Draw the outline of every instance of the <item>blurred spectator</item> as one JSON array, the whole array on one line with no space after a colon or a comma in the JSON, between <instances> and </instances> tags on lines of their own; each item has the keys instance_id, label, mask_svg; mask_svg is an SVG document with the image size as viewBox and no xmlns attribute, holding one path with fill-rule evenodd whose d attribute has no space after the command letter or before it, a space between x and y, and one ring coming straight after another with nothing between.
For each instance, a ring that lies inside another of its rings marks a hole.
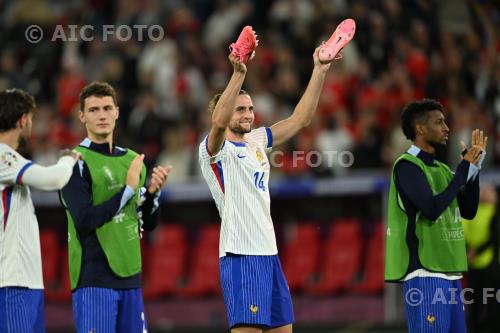
<instances>
[{"instance_id":1,"label":"blurred spectator","mask_svg":"<svg viewBox=\"0 0 500 333\"><path fill-rule=\"evenodd\" d=\"M382 165L382 145L383 143L382 130L377 126L375 110L367 109L360 113L355 129L354 138L356 144L353 152L355 161L352 168L364 169L375 168Z\"/></svg>"},{"instance_id":2,"label":"blurred spectator","mask_svg":"<svg viewBox=\"0 0 500 333\"><path fill-rule=\"evenodd\" d=\"M69 117L76 105L79 105L79 93L86 83L85 78L82 73L82 65L80 59L75 56L71 55L64 58L62 66L62 72L57 84L58 104L59 114L65 118Z\"/></svg>"},{"instance_id":3,"label":"blurred spectator","mask_svg":"<svg viewBox=\"0 0 500 333\"><path fill-rule=\"evenodd\" d=\"M343 153L345 151L351 151L354 145L354 141L348 127L348 116L345 109L341 109L331 115L331 118L327 120L324 130L320 132L317 138L317 148L322 154L323 168L328 169L327 175L345 175L348 170L341 165L337 160L338 155ZM329 157L330 154L333 157Z\"/></svg>"},{"instance_id":4,"label":"blurred spectator","mask_svg":"<svg viewBox=\"0 0 500 333\"><path fill-rule=\"evenodd\" d=\"M173 184L188 182L193 174L196 161L192 145L188 145L187 138L188 129L184 127L169 127L163 131L163 144L164 148L158 157L157 164L162 166L171 165L175 171L169 174L168 183Z\"/></svg>"},{"instance_id":5,"label":"blurred spectator","mask_svg":"<svg viewBox=\"0 0 500 333\"><path fill-rule=\"evenodd\" d=\"M27 78L17 64L17 60L13 51L13 50L5 49L0 56L0 90L2 90L14 87L21 89L26 89L28 83Z\"/></svg>"},{"instance_id":6,"label":"blurred spectator","mask_svg":"<svg viewBox=\"0 0 500 333\"><path fill-rule=\"evenodd\" d=\"M172 40L166 38L159 42L150 42L144 49L139 58L138 68L140 81L143 86L151 87L159 102L160 106L158 114L163 119L175 119L179 117L180 111L175 96L175 84L177 61L177 48L175 44Z\"/></svg>"},{"instance_id":7,"label":"blurred spectator","mask_svg":"<svg viewBox=\"0 0 500 333\"><path fill-rule=\"evenodd\" d=\"M134 149L145 154L145 163L148 168L153 165L161 149L161 141L163 130L163 120L158 116L159 104L157 99L151 91L145 89L139 96L137 100L136 105L130 114L127 126L129 137L134 139L131 142Z\"/></svg>"},{"instance_id":8,"label":"blurred spectator","mask_svg":"<svg viewBox=\"0 0 500 333\"><path fill-rule=\"evenodd\" d=\"M7 10L8 23L11 25L27 25L36 24L44 26L53 22L55 18L53 12L50 7L48 1L42 0L19 0L17 1L12 1L10 6Z\"/></svg>"},{"instance_id":9,"label":"blurred spectator","mask_svg":"<svg viewBox=\"0 0 500 333\"><path fill-rule=\"evenodd\" d=\"M237 29L253 11L252 2L245 0L237 0L233 1L225 0L218 0L216 9L208 19L203 30L204 32L204 45L209 51L219 47L227 47L229 41L235 39L238 33Z\"/></svg>"},{"instance_id":10,"label":"blurred spectator","mask_svg":"<svg viewBox=\"0 0 500 333\"><path fill-rule=\"evenodd\" d=\"M299 137L284 149L282 175L293 177L347 174L351 169L308 168L305 164L291 167L293 149L346 150L355 152L354 168L386 168L408 143L397 130L400 108L410 100L424 97L437 98L446 106L449 126L454 129L445 156L452 166L459 159L457 142L471 140L461 134L477 127L485 129L491 139L485 167L500 163L500 60L498 56L499 10L491 0L479 1L467 0L454 7L449 1L413 0L402 2L395 0L354 1L332 0L253 1L249 0L188 1L132 0L108 1L76 1L21 0L0 3L3 12L0 31L0 88L17 87L31 91L57 118L43 117L42 126L53 130L39 134L50 143L33 140L33 155L50 156L52 149L81 139L81 132L73 129L78 102L78 93L83 84L96 80L105 80L116 86L122 121L116 131L118 142L129 142L133 149L145 150L149 164L162 152L168 155L163 125L191 129L178 134L185 137L178 142L195 142L202 139L187 133L203 133L210 121L206 113L206 105L213 94L221 91L231 72L227 61L228 45L235 41L241 28L248 24L256 28L260 42L255 59L251 62L245 88L252 94L256 115L255 125L270 125L290 114L307 82L312 47L329 38L338 23L346 17L353 17L358 25L354 40L343 52L344 59L335 63L327 78L315 118L314 133ZM165 33L163 40L138 39L137 30L130 41L122 41L112 37L102 41L102 30L104 25L161 25ZM50 41L56 23L63 26L92 24L95 28L93 41ZM45 38L37 44L27 44L24 35L25 25L38 24L44 26Z\"/></svg>"},{"instance_id":11,"label":"blurred spectator","mask_svg":"<svg viewBox=\"0 0 500 333\"><path fill-rule=\"evenodd\" d=\"M469 326L472 333L491 333L500 331L500 322L497 317L500 312L500 304L494 297L490 298L486 297L488 290L495 293L500 289L500 263L499 259L500 245L499 241L500 233L497 205L498 200L496 190L494 186L487 184L481 185L480 202L476 216L473 220L463 222L468 251L469 271L467 275L470 286L473 290L472 298L472 304L470 304L469 319Z\"/></svg>"}]
</instances>

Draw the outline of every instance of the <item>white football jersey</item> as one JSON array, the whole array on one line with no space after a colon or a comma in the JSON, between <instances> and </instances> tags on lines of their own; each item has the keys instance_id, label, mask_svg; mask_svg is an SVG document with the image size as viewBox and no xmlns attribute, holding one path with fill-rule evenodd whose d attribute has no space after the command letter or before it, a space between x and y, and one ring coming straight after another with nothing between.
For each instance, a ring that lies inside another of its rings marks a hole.
<instances>
[{"instance_id":1,"label":"white football jersey","mask_svg":"<svg viewBox=\"0 0 500 333\"><path fill-rule=\"evenodd\" d=\"M224 256L228 253L248 255L273 255L277 254L275 234L270 212L270 197L268 185L270 169L270 165L267 155L272 149L272 134L270 128L261 127L244 135L245 143L234 142L226 140L218 153L212 156L207 150L208 136L199 145L199 161L203 175L208 184L221 218L221 230L219 247L220 257Z\"/></svg>"},{"instance_id":2,"label":"white football jersey","mask_svg":"<svg viewBox=\"0 0 500 333\"><path fill-rule=\"evenodd\" d=\"M35 289L43 289L42 265L38 224L29 188L22 183L23 174L33 163L23 157L8 145L0 143L0 190L1 194L0 215L0 287L14 286Z\"/></svg>"}]
</instances>

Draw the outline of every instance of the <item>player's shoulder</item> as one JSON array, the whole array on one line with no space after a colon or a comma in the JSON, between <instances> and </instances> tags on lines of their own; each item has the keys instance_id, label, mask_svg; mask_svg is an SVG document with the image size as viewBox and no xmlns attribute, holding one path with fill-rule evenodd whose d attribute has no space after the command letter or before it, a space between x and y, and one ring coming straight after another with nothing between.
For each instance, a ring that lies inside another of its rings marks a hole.
<instances>
[{"instance_id":1,"label":"player's shoulder","mask_svg":"<svg viewBox=\"0 0 500 333\"><path fill-rule=\"evenodd\" d=\"M199 147L200 151L203 147L204 149L208 143L207 141L208 139L208 135L205 135L201 141L200 140Z\"/></svg>"},{"instance_id":2,"label":"player's shoulder","mask_svg":"<svg viewBox=\"0 0 500 333\"><path fill-rule=\"evenodd\" d=\"M246 134L245 135L245 141L246 141L251 144L254 144L263 148L272 148L273 139L271 129L268 127L259 127Z\"/></svg>"},{"instance_id":3,"label":"player's shoulder","mask_svg":"<svg viewBox=\"0 0 500 333\"><path fill-rule=\"evenodd\" d=\"M8 145L4 143L0 143L0 153L9 152L10 152L18 154L13 148Z\"/></svg>"},{"instance_id":4,"label":"player's shoulder","mask_svg":"<svg viewBox=\"0 0 500 333\"><path fill-rule=\"evenodd\" d=\"M251 130L249 133L245 134L245 139L248 140L254 140L259 138L262 136L267 135L266 132L266 127L258 127L258 128Z\"/></svg>"},{"instance_id":5,"label":"player's shoulder","mask_svg":"<svg viewBox=\"0 0 500 333\"><path fill-rule=\"evenodd\" d=\"M208 142L208 135L206 135L200 143L199 146L199 152L200 156L204 156L207 155L210 157L212 156L210 152L209 153ZM230 150L236 146L234 142L226 140L225 139L220 150L221 152L225 151Z\"/></svg>"},{"instance_id":6,"label":"player's shoulder","mask_svg":"<svg viewBox=\"0 0 500 333\"><path fill-rule=\"evenodd\" d=\"M18 152L8 145L3 143L0 143L0 164L4 167L10 167L19 163L24 163L28 161L23 157Z\"/></svg>"},{"instance_id":7,"label":"player's shoulder","mask_svg":"<svg viewBox=\"0 0 500 333\"><path fill-rule=\"evenodd\" d=\"M117 146L115 146L114 149L114 154L120 156L129 154L127 155L129 155L135 158L135 156L139 155L139 153L129 148L125 148Z\"/></svg>"}]
</instances>

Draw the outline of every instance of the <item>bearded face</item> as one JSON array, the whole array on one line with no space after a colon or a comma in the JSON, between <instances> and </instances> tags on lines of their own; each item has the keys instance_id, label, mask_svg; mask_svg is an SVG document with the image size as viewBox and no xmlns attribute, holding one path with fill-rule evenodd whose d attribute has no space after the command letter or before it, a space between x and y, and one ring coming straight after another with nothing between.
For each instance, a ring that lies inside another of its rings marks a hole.
<instances>
[{"instance_id":1,"label":"bearded face","mask_svg":"<svg viewBox=\"0 0 500 333\"><path fill-rule=\"evenodd\" d=\"M254 108L250 95L242 94L237 96L235 110L232 117L228 127L230 131L239 136L241 136L251 131L254 120Z\"/></svg>"}]
</instances>

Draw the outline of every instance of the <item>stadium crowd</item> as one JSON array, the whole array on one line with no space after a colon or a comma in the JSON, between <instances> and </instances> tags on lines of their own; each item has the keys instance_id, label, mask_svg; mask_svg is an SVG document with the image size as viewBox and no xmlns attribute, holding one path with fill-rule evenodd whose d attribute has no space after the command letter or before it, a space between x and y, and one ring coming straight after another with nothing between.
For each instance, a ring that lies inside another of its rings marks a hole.
<instances>
[{"instance_id":1,"label":"stadium crowd","mask_svg":"<svg viewBox=\"0 0 500 333\"><path fill-rule=\"evenodd\" d=\"M394 159L409 145L399 129L399 110L409 101L422 97L436 98L445 105L452 135L448 147L442 158L452 165L458 163L459 140L467 141L472 128L485 128L491 141L486 167L500 163L500 121L500 43L494 38L500 31L500 9L490 0L439 1L435 0L314 0L239 0L235 1L85 0L0 0L0 90L15 87L25 89L35 95L38 105L33 138L29 154L36 162L48 164L56 161L59 149L77 145L85 135L77 117L79 90L93 80L108 81L119 93L120 119L116 143L146 154L146 165L171 164L175 168L168 182L185 182L199 177L196 148L209 126L208 102L213 94L221 92L232 71L227 58L229 45L244 25L252 24L260 39L255 60L250 64L244 89L251 93L256 110L256 124L269 125L291 113L302 93L311 68L311 51L323 40L327 40L337 24L346 17L355 18L357 25L356 37L343 53L343 60L335 63L328 75L314 122L289 145L276 148L283 151L283 166L274 170L285 177L329 176L346 174L352 169L326 166L314 168L302 161L297 165L292 160L292 151L351 151L355 158L354 169L388 168ZM134 29L134 37L124 42L115 37L104 42L100 37L103 26L161 25L165 34L161 41L141 40ZM56 27L62 27L69 33L69 25L92 25L94 40L53 38ZM43 27L44 37L39 43L27 42L25 31L30 24Z\"/></svg>"}]
</instances>

